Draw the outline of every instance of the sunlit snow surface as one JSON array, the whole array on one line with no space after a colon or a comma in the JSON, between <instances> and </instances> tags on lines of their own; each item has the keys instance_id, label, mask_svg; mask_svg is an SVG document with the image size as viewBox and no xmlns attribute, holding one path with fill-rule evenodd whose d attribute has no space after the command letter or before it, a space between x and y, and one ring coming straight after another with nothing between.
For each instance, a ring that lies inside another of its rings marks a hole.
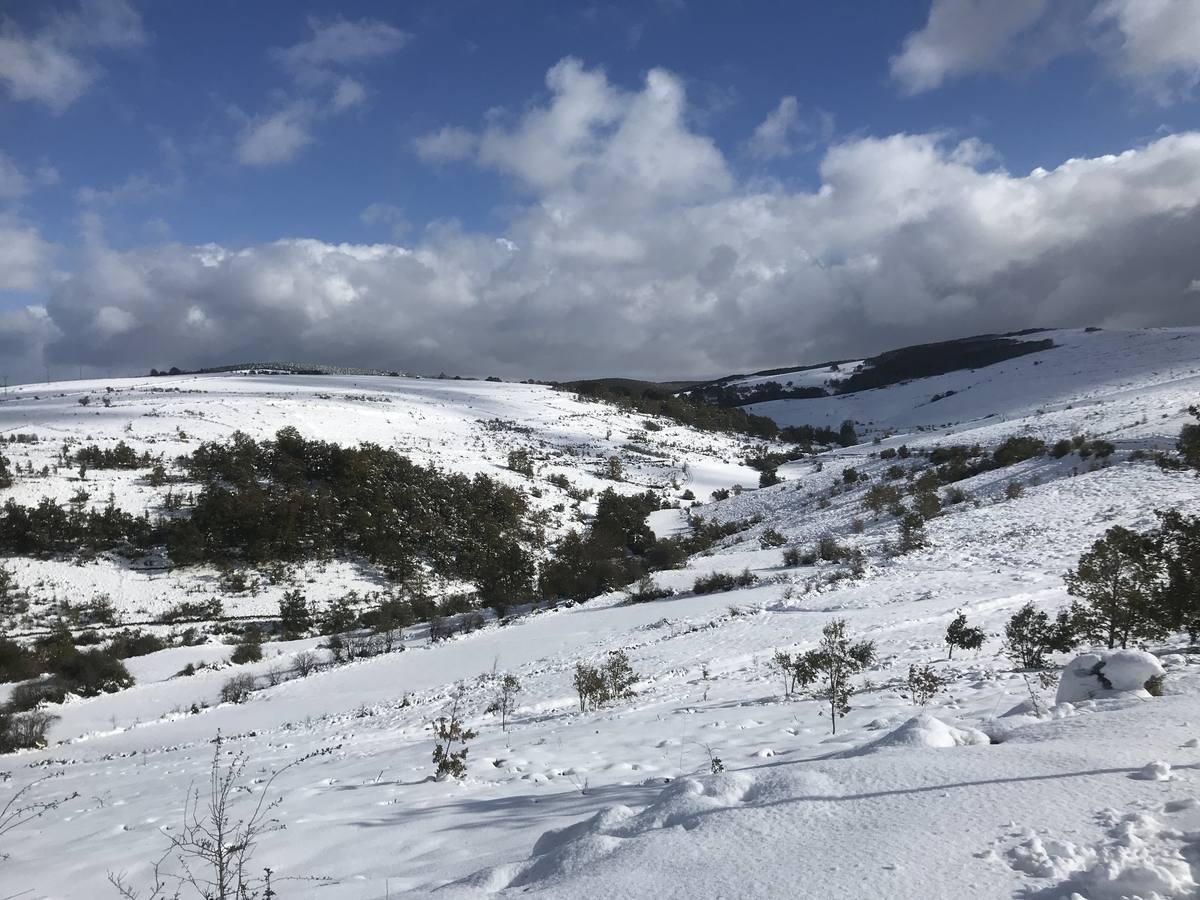
<instances>
[{"instance_id":1,"label":"sunlit snow surface","mask_svg":"<svg viewBox=\"0 0 1200 900\"><path fill-rule=\"evenodd\" d=\"M656 581L680 592L666 600L629 607L619 593L429 646L420 628L412 630L407 651L351 664L257 693L249 703L186 714L192 702L212 702L231 669L171 679L187 661L223 659L219 645L170 650L130 662L140 685L120 694L65 704L49 750L4 758L13 788L49 771L63 773L39 791L79 795L59 811L4 838L0 896L110 897L105 872L122 871L140 887L166 844L160 829L177 825L188 784L205 777L218 728L258 776L316 748L333 751L288 771L277 781L285 830L263 838L254 861L282 875L330 878L278 883L281 897L485 896L490 892L563 898L717 897L1180 898L1195 896L1200 862L1200 668L1181 652L1164 656L1166 696L1112 698L1054 707L1054 690L1027 680L1000 651L1003 623L1025 601L1053 610L1067 601L1061 575L1110 524L1149 528L1156 508L1200 509L1200 479L1127 458L1137 448L1168 448L1200 396L1200 331L1050 332L1060 348L994 366L842 398L788 402L780 420L836 424L850 417L896 435L783 467L784 483L700 509L723 520L759 514L765 521ZM307 435L347 443L368 439L449 468L500 474L510 447L525 444L545 455L538 466L600 489L603 460L645 421L534 386L354 378L229 376L26 386L0 405L0 431L35 431L49 442L5 448L14 461L50 459L65 436L132 443L170 457L239 428L261 438L290 423ZM1072 457L1031 461L961 483L969 498L928 524L931 548L889 561L880 551L898 532L891 516L871 517L856 487L820 503L847 465L875 475L892 463L869 457L888 446L997 442L1020 432L1052 439L1086 432L1119 448L1106 468ZM878 644L879 660L834 738L819 702L788 700L768 662L775 649L805 649L833 616ZM464 783L431 782L429 722L445 709L452 686L497 667L517 673L525 688L505 734L481 691L467 694L468 722L477 731ZM733 441L670 427L647 436L677 458L634 468L627 490L689 484L702 500L716 487L757 483ZM23 586L44 578L50 592L108 591L123 611L164 609L211 575L149 576L113 564L17 563ZM580 715L570 679L575 660L597 661L616 647L625 649L640 677L635 700ZM769 526L806 550L826 531L868 552L862 579L818 586L831 565L783 569L780 549L761 550L758 537ZM134 474L95 472L87 477L96 503L113 491L122 507L153 506L155 493ZM941 635L959 608L990 634L983 650L947 661ZM901 682L911 663L930 663L951 681L924 710L911 706ZM342 564L306 572L305 592L320 599L360 585L364 574ZM765 581L728 594L691 595L696 573L746 568ZM66 500L79 486L65 467L58 480L24 479L6 495L32 503L44 491ZM260 672L315 642L269 645ZM491 432L477 424L494 417L529 425L535 433ZM678 527L678 518L659 514L653 525L662 534ZM246 604L270 610L279 597L267 591ZM1001 499L1014 478L1025 483L1024 497ZM726 773L710 776L710 754L722 758ZM567 444L584 449L579 456L550 457ZM350 399L376 393L391 403Z\"/></svg>"}]
</instances>

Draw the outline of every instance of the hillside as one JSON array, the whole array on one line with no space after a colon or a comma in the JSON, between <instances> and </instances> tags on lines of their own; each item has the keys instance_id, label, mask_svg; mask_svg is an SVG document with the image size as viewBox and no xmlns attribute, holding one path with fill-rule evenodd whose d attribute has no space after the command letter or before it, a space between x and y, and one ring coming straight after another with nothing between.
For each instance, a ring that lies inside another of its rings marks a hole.
<instances>
[{"instance_id":1,"label":"hillside","mask_svg":"<svg viewBox=\"0 0 1200 900\"><path fill-rule=\"evenodd\" d=\"M361 377L206 375L23 387L0 402L0 434L37 433L39 441L2 446L19 474L0 500L69 499L84 485L94 504L155 511L182 482L154 488L143 471L54 469L64 443L128 446L170 460L239 429L261 440L290 425L312 440L377 443L447 470L485 474L524 490L554 539L591 522L597 507L546 479L563 474L574 490L657 491L669 502L648 517L658 536L693 531L680 505L728 530L680 566L654 573L653 584L674 594L634 604L621 589L579 603L527 604L468 632L433 642L426 622L403 628L396 650L285 679L307 651L328 660L327 638L266 639L262 661L230 666L228 634L128 659L135 687L52 705L51 746L4 757L14 788L53 772L36 795L70 798L53 812L3 836L0 896L87 898L109 894L109 872L146 894L168 833L178 834L189 785L205 783L214 751L247 754L238 809L269 795L284 831L262 835L253 864L273 871L279 896L337 898L413 896L670 897L1193 897L1200 884L1200 664L1181 633L1151 644L1167 673L1162 697L1134 694L1066 703L1004 650L1004 625L1027 602L1052 614L1070 601L1062 576L1111 525L1152 529L1156 510L1197 511L1200 478L1154 464L1153 452L1171 450L1200 392L1200 329L1044 333L1056 347L992 365L841 395L755 405L782 425L858 423L867 441L780 465L781 484L756 490L759 473L740 462L757 442L693 430L539 386ZM284 589L298 585L319 605L348 590L379 590L383 574L359 560L312 561L252 594L227 592L216 567L165 568L101 553L95 560L13 558L5 561L32 602L9 632L42 630L62 604L106 592L123 622L152 618L184 599L220 597L228 614L273 616ZM877 649L834 735L825 703L788 694L773 654L811 650L835 617ZM934 487L940 506L924 520L925 544L899 553L902 517L866 502L871 488L892 485L913 506L917 482L945 459L961 467ZM622 649L636 672L631 697L582 712L574 684L575 664L601 665ZM433 780L433 725L459 694L463 722L474 731L464 780ZM982 647L947 656L944 633L959 610L987 635ZM500 672L516 674L522 687L505 728L489 707ZM905 682L912 666L930 666L946 684L921 708ZM221 687L238 672L263 679L244 702L220 702ZM697 578L750 570L750 585L698 593ZM1048 446L1015 457L994 452L1012 438L1039 439ZM506 468L514 448L534 457L533 479ZM610 457L622 459L625 481L605 477ZM268 785L269 772L318 751Z\"/></svg>"}]
</instances>

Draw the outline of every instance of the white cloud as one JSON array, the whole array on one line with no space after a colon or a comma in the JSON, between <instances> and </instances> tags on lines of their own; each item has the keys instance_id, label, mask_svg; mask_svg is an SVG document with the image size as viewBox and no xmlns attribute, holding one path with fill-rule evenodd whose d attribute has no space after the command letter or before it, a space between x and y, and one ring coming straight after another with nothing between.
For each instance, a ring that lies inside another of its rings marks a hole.
<instances>
[{"instance_id":1,"label":"white cloud","mask_svg":"<svg viewBox=\"0 0 1200 900\"><path fill-rule=\"evenodd\" d=\"M77 9L55 15L47 26L33 33L22 31L13 20L0 17L0 80L14 100L40 102L59 114L80 97L98 75L99 69L91 57L96 50L127 49L141 45L145 39L140 17L127 0L82 0Z\"/></svg>"},{"instance_id":2,"label":"white cloud","mask_svg":"<svg viewBox=\"0 0 1200 900\"><path fill-rule=\"evenodd\" d=\"M1049 0L933 0L926 25L906 38L900 53L891 59L891 73L906 92L914 94L939 87L946 79L966 74L998 70L1007 64L1010 56L1022 43L1021 38L1045 16Z\"/></svg>"},{"instance_id":3,"label":"white cloud","mask_svg":"<svg viewBox=\"0 0 1200 900\"><path fill-rule=\"evenodd\" d=\"M1118 72L1163 103L1185 96L1200 82L1200 0L1104 0L1095 9L1091 20L1101 28L1111 25L1112 33L1107 39L1101 37L1101 48Z\"/></svg>"},{"instance_id":4,"label":"white cloud","mask_svg":"<svg viewBox=\"0 0 1200 900\"><path fill-rule=\"evenodd\" d=\"M313 140L311 132L312 111L304 104L295 104L267 116L255 118L246 124L238 138L237 147L237 158L243 165L264 166L288 162Z\"/></svg>"},{"instance_id":5,"label":"white cloud","mask_svg":"<svg viewBox=\"0 0 1200 900\"><path fill-rule=\"evenodd\" d=\"M1186 97L1200 81L1200 0L1020 0L933 0L926 25L906 38L900 52L891 59L891 74L906 93L913 94L934 89L951 79L978 73L1020 71L1039 67L1066 53L1094 52L1114 75L1165 104Z\"/></svg>"},{"instance_id":6,"label":"white cloud","mask_svg":"<svg viewBox=\"0 0 1200 900\"><path fill-rule=\"evenodd\" d=\"M548 103L528 110L512 128L494 123L483 132L478 157L482 165L513 175L535 192L566 192L584 190L597 197L645 202L725 190L732 181L721 153L710 139L689 130L684 121L685 91L679 78L661 69L651 69L640 92L626 93L612 86L602 70L588 70L577 60L567 57L550 70L545 81L552 94Z\"/></svg>"},{"instance_id":7,"label":"white cloud","mask_svg":"<svg viewBox=\"0 0 1200 900\"><path fill-rule=\"evenodd\" d=\"M445 126L437 131L416 138L413 143L417 155L424 161L432 163L441 163L464 160L474 155L478 142L477 136L467 129L451 126Z\"/></svg>"},{"instance_id":8,"label":"white cloud","mask_svg":"<svg viewBox=\"0 0 1200 900\"><path fill-rule=\"evenodd\" d=\"M269 54L293 77L295 89L275 111L258 115L245 122L236 143L236 157L242 164L254 166L274 165L289 162L314 140L313 133L320 121L362 106L368 97L363 81L345 75L345 70L376 63L400 50L412 38L409 34L387 23L372 19L327 21L311 16L307 21L313 37L289 47L272 49Z\"/></svg>"},{"instance_id":9,"label":"white cloud","mask_svg":"<svg viewBox=\"0 0 1200 900\"><path fill-rule=\"evenodd\" d=\"M799 104L795 96L784 96L776 107L756 129L747 144L747 148L751 155L762 160L771 160L791 156L798 152L806 152L829 140L832 135L833 124L831 115L817 111L809 122L801 117Z\"/></svg>"},{"instance_id":10,"label":"white cloud","mask_svg":"<svg viewBox=\"0 0 1200 900\"><path fill-rule=\"evenodd\" d=\"M385 22L370 19L325 21L311 16L307 22L313 34L309 40L271 51L275 59L299 77L332 68L355 66L371 63L394 53L404 47L411 39L411 35Z\"/></svg>"},{"instance_id":11,"label":"white cloud","mask_svg":"<svg viewBox=\"0 0 1200 900\"><path fill-rule=\"evenodd\" d=\"M32 291L42 286L44 277L48 269L54 246L43 239L37 229L11 217L0 216L0 291Z\"/></svg>"},{"instance_id":12,"label":"white cloud","mask_svg":"<svg viewBox=\"0 0 1200 900\"><path fill-rule=\"evenodd\" d=\"M360 82L350 78L342 78L335 88L331 102L333 112L342 112L361 105L366 102L366 90Z\"/></svg>"},{"instance_id":13,"label":"white cloud","mask_svg":"<svg viewBox=\"0 0 1200 900\"><path fill-rule=\"evenodd\" d=\"M57 283L45 306L58 335L46 345L49 361L97 366L174 364L187 367L269 357L522 376L612 374L658 376L742 371L768 364L856 355L908 343L1035 325L1200 324L1192 285L1200 233L1200 133L1174 134L1114 156L1072 160L1024 175L1005 172L978 141L953 142L933 133L851 139L827 149L813 190L737 183L712 141L691 128L681 82L656 69L637 90L621 90L599 72L568 61L551 70L549 93L512 120L487 124L475 162L509 174L529 198L499 234L472 233L450 224L428 229L409 244L336 244L293 239L244 247L170 245L126 251L108 249L93 230L80 269ZM399 210L380 204L363 211L367 223L391 225Z\"/></svg>"}]
</instances>

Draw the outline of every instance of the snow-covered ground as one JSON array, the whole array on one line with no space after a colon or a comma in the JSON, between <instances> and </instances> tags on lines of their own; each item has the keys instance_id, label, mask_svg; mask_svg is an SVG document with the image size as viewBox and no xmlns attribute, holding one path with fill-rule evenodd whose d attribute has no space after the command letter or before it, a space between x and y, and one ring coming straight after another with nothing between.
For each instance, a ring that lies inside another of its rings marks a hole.
<instances>
[{"instance_id":1,"label":"snow-covered ground","mask_svg":"<svg viewBox=\"0 0 1200 900\"><path fill-rule=\"evenodd\" d=\"M763 520L655 581L678 592L660 601L629 606L621 593L496 624L430 647L422 628L411 629L406 651L355 662L259 691L245 705L215 704L229 668L172 678L187 661L220 661L212 645L175 649L130 661L139 685L125 692L62 705L50 749L5 757L11 788L56 772L37 792L73 798L52 814L0 838L0 896L83 898L111 896L105 872L122 872L140 888L180 818L188 786L206 779L216 733L251 761L239 807L254 802L267 773L317 749L329 751L288 770L271 786L285 830L263 836L254 861L281 875L324 879L275 883L282 897L504 896L609 897L1186 898L1200 891L1200 667L1177 640L1154 648L1167 672L1164 697L1128 695L1055 706L1055 689L1016 671L999 638L1008 616L1028 601L1052 611L1068 601L1061 574L1111 524L1148 528L1156 508L1197 509L1200 479L1129 457L1135 449L1170 446L1200 393L1200 331L1051 332L1060 348L991 367L839 398L782 402L798 422L835 425L849 417L895 435L781 467L784 483L697 509L723 521L761 516ZM54 456L63 437L140 440L173 454L238 427L259 437L292 423L311 436L346 442L373 440L450 468L500 474L511 442L522 441L579 484L645 420L532 386L402 380L220 377L116 383L110 408L77 405L81 391L98 398L106 384L28 388L0 406L0 428L54 436L51 443L7 447ZM864 509L862 483L832 492L849 465L875 480L891 464L879 451L954 443L991 445L1024 432L1051 439L1085 433L1118 446L1108 460L1037 459L959 483L968 497L928 523L929 548L889 558L898 523ZM770 660L775 650L807 650L835 616L877 645L878 657L835 736L819 702L787 698ZM629 476L637 484L684 489L683 460L701 500L715 487L757 480L738 464L737 442L670 427L647 436L674 454L670 466L648 463ZM634 699L580 713L571 679L576 661L599 663L612 650L625 649L639 677ZM476 729L463 782L431 781L432 720L447 710L460 684L468 726ZM839 577L840 564L784 568L780 548L763 549L758 538L771 527L805 551L827 532L867 554L861 578ZM123 610L177 601L184 584L124 571L108 590ZM91 587L106 564L17 563L17 575ZM506 732L487 709L492 670L514 672L524 686ZM989 634L983 649L947 660L942 634L959 609ZM932 665L949 683L925 708L913 706L902 681L912 663ZM692 594L697 574L745 569L760 576L754 587L718 594ZM268 644L261 672L318 643ZM331 591L352 586L353 571L333 566L312 576ZM119 504L154 489L114 475ZM669 535L683 525L677 512L654 513L654 531ZM534 431L489 431L475 424L499 416ZM391 403L321 398L341 393L385 396ZM13 488L28 502L52 479ZM590 448L585 458L552 455L566 445ZM1004 499L1013 479L1025 485L1022 497ZM929 406L925 400L949 388L958 393ZM153 394L166 386L205 393Z\"/></svg>"},{"instance_id":2,"label":"snow-covered ground","mask_svg":"<svg viewBox=\"0 0 1200 900\"><path fill-rule=\"evenodd\" d=\"M741 462L753 443L733 436L697 432L664 419L655 420L536 385L373 376L260 376L216 374L21 386L0 397L0 435L35 434L39 442L6 444L0 449L15 467L52 468L50 476L20 475L3 496L31 506L46 495L65 505L82 489L92 507L102 507L112 498L120 509L161 514L167 492L186 493L188 482L150 487L145 471L91 470L81 480L74 465L55 466L65 441L72 442L70 453L93 443L107 450L122 440L136 451L171 461L206 441L224 441L237 430L263 441L289 425L307 438L349 445L371 441L423 463L471 475L480 472L543 495L528 497L532 508L547 511L552 535L579 526L579 516L594 510L594 501L577 510L563 489L545 479L562 474L579 490L637 492L650 488L678 498L688 489L702 499L718 488L757 484L758 473ZM57 600L68 599L77 604L101 594L112 600L127 622L151 620L179 601L219 596L228 615L274 612L285 585L265 585L256 594L220 592L214 570L199 568L177 572L145 570L107 557L80 567L28 559L10 562L23 586L36 585L32 621L11 624L17 631L36 629ZM377 574L368 568L333 563L306 567L307 596L319 603L352 589L363 593L378 589ZM537 476L532 481L507 469L509 450L528 450ZM604 476L608 458L620 455L626 478L616 483Z\"/></svg>"}]
</instances>

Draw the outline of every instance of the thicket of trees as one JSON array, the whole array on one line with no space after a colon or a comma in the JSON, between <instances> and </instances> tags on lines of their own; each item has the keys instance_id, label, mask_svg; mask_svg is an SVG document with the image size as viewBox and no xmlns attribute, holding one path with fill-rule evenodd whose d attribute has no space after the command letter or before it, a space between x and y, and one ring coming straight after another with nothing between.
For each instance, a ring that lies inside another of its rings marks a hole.
<instances>
[{"instance_id":1,"label":"thicket of trees","mask_svg":"<svg viewBox=\"0 0 1200 900\"><path fill-rule=\"evenodd\" d=\"M341 555L360 555L378 564L397 581L415 577L424 563L437 574L474 582L482 601L502 607L530 595L535 565L524 545L537 537L526 521L527 506L523 493L481 474L473 478L418 465L396 452L371 444L349 447L304 438L293 428L284 428L271 441L257 442L240 432L224 443L205 443L183 461L193 479L202 483L190 517L169 524L168 544L172 559L179 564L205 559L253 562L292 561Z\"/></svg>"},{"instance_id":2,"label":"thicket of trees","mask_svg":"<svg viewBox=\"0 0 1200 900\"><path fill-rule=\"evenodd\" d=\"M770 418L749 414L738 408L714 405L704 402L702 393L676 395L670 387L624 379L603 379L599 380L570 382L555 386L561 390L572 391L582 398L611 404L650 415L662 416L682 424L704 430L728 433L738 433L766 439L773 439L780 433L777 424Z\"/></svg>"},{"instance_id":3,"label":"thicket of trees","mask_svg":"<svg viewBox=\"0 0 1200 900\"><path fill-rule=\"evenodd\" d=\"M661 507L661 500L651 491L630 495L621 495L609 488L599 495L596 516L585 534L571 532L562 539L542 568L539 580L539 591L545 599L585 599L639 580L650 572L680 567L691 554L702 551L721 538L745 529L748 522L718 524L694 517L690 519L692 530L690 536L657 538L646 522L647 515Z\"/></svg>"},{"instance_id":4,"label":"thicket of trees","mask_svg":"<svg viewBox=\"0 0 1200 900\"><path fill-rule=\"evenodd\" d=\"M123 441L119 441L114 447L103 449L94 444L80 449L74 454L74 462L89 469L123 469L132 470L151 467L152 461L148 452L139 454Z\"/></svg>"}]
</instances>

